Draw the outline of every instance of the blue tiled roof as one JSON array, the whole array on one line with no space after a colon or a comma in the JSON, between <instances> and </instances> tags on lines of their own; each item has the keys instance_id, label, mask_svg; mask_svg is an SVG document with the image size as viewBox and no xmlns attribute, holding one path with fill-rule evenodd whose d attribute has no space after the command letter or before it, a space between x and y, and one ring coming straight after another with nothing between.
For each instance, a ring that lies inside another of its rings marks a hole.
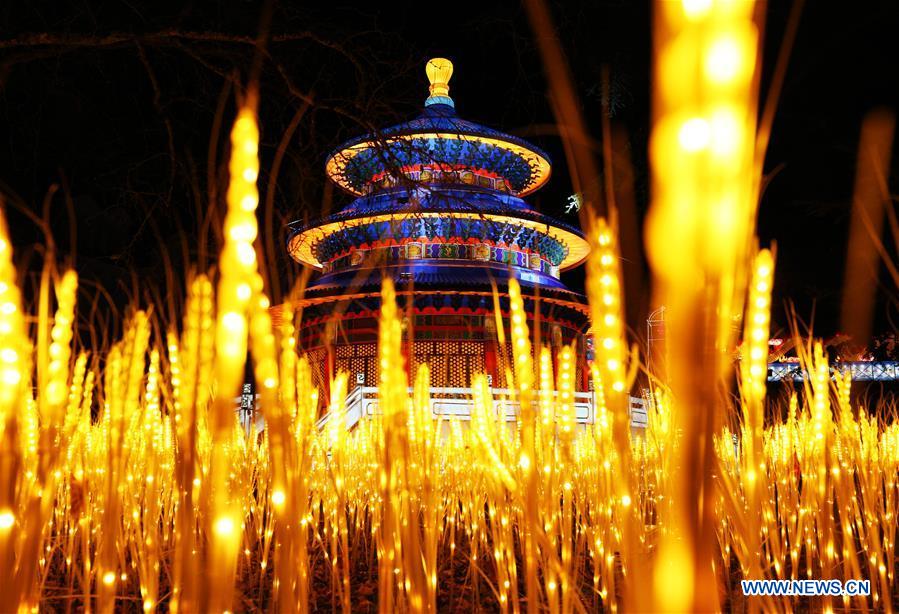
<instances>
[{"instance_id":1,"label":"blue tiled roof","mask_svg":"<svg viewBox=\"0 0 899 614\"><path fill-rule=\"evenodd\" d=\"M466 310L476 311L481 310L492 313L494 309L494 300L492 296L481 294L467 294L447 292L425 291L415 293L412 297L412 306L416 311L425 312L430 309L440 312L447 309L453 312L464 314ZM586 327L586 319L583 305L573 304L561 304L548 301L540 301L539 308L541 318L560 323L570 328L583 331ZM371 296L355 299L346 308L346 314L374 311L380 309L380 297ZM305 321L327 318L333 313L333 306L329 303L313 304L304 307L303 317ZM510 308L508 296L499 295L498 300L501 312L508 313ZM534 312L535 306L525 293L526 308L529 318ZM404 308L407 304L405 297L400 300Z\"/></svg>"},{"instance_id":2,"label":"blue tiled roof","mask_svg":"<svg viewBox=\"0 0 899 614\"><path fill-rule=\"evenodd\" d=\"M349 205L336 214L304 224L295 221L291 226L293 235L310 228L333 222L340 222L358 218L378 215L402 213L413 216L417 213L470 213L486 215L503 215L527 220L566 230L578 236L583 237L582 231L576 227L531 209L524 200L515 196L477 187L460 188L442 188L426 191L419 189L396 188L357 198Z\"/></svg>"},{"instance_id":3,"label":"blue tiled roof","mask_svg":"<svg viewBox=\"0 0 899 614\"><path fill-rule=\"evenodd\" d=\"M522 192L544 180L550 165L548 155L522 139L458 117L452 106L444 104L431 104L415 119L351 139L332 152L327 165L333 179L340 185L358 194L375 178L398 169L433 166L486 171L504 179L514 192ZM331 161L343 160L332 168ZM358 145L364 146L353 150Z\"/></svg>"},{"instance_id":4,"label":"blue tiled roof","mask_svg":"<svg viewBox=\"0 0 899 614\"><path fill-rule=\"evenodd\" d=\"M552 173L548 154L522 139L458 116L444 86L429 72L433 87L424 111L417 118L346 141L329 156L325 169L334 183L358 197L339 212L308 222L292 222L287 246L295 260L327 270L306 289L306 297L326 309L331 302L343 299L377 301L384 274L389 275L401 290L414 283L417 295L458 298L460 291L487 297L495 285L500 295L506 295L510 277L518 279L525 294L555 299L549 302L585 317L584 297L568 289L558 278L558 271L579 264L590 250L581 229L537 211L521 198L543 185ZM443 60L439 66L447 80L452 67Z\"/></svg>"},{"instance_id":5,"label":"blue tiled roof","mask_svg":"<svg viewBox=\"0 0 899 614\"><path fill-rule=\"evenodd\" d=\"M446 291L470 289L490 289L492 279L503 293L512 274L524 288L538 288L556 295L562 295L574 302L582 302L581 296L565 287L561 281L550 276L533 271L487 264L476 264L461 262L457 265L443 263L439 265L413 262L407 265L389 266L379 269L346 270L324 275L306 289L306 298L322 295L349 293L380 288L385 273L400 287L412 281L419 287L438 287Z\"/></svg>"},{"instance_id":6,"label":"blue tiled roof","mask_svg":"<svg viewBox=\"0 0 899 614\"><path fill-rule=\"evenodd\" d=\"M442 104L434 104L426 107L421 115L414 119L382 129L373 134L361 136L347 141L330 153L329 159L341 151L358 144L375 139L435 132L457 134L476 137L487 137L512 143L529 150L539 155L549 161L549 156L543 151L523 139L483 125L458 117L453 107Z\"/></svg>"}]
</instances>

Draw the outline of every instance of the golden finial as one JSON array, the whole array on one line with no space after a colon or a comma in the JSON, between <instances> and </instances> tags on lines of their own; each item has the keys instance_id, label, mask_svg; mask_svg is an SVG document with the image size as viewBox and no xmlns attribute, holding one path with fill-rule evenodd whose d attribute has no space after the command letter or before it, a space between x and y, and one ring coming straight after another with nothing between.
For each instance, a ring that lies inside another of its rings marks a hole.
<instances>
[{"instance_id":1,"label":"golden finial","mask_svg":"<svg viewBox=\"0 0 899 614\"><path fill-rule=\"evenodd\" d=\"M426 65L426 73L430 82L429 90L430 94L429 98L426 104L434 104L439 103L448 104L452 104L452 100L449 97L449 88L448 83L452 75L453 70L453 66L452 62L444 58L431 58Z\"/></svg>"}]
</instances>

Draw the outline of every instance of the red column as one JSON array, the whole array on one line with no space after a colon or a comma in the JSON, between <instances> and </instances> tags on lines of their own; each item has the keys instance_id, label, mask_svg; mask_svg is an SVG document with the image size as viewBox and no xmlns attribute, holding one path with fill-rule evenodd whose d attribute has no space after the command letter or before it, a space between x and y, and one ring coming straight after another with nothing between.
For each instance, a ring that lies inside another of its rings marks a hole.
<instances>
[{"instance_id":1,"label":"red column","mask_svg":"<svg viewBox=\"0 0 899 614\"><path fill-rule=\"evenodd\" d=\"M322 385L322 397L320 400L320 406L326 410L330 402L330 384L335 372L335 367L334 348L329 344L325 346L325 368L323 372Z\"/></svg>"},{"instance_id":2,"label":"red column","mask_svg":"<svg viewBox=\"0 0 899 614\"><path fill-rule=\"evenodd\" d=\"M484 358L485 372L491 377L494 387L498 384L497 372L496 343L491 339L484 342Z\"/></svg>"}]
</instances>

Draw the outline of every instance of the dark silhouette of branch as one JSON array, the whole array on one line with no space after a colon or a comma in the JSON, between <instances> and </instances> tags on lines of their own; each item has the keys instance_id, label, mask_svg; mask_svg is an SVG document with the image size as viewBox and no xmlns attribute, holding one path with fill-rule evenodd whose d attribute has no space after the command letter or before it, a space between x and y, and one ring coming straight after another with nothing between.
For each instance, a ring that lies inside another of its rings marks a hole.
<instances>
[{"instance_id":1,"label":"dark silhouette of branch","mask_svg":"<svg viewBox=\"0 0 899 614\"><path fill-rule=\"evenodd\" d=\"M124 46L139 43L146 45L173 44L178 40L217 43L229 43L253 46L257 45L257 37L218 32L206 32L168 29L152 33L138 34L127 32L113 32L102 35L72 34L43 32L23 34L9 39L0 39L0 49L10 49L36 47L54 47L63 48ZM287 34L271 35L268 43L285 43L305 40L314 42L333 49L342 51L342 47L334 42L326 40L311 32L294 32Z\"/></svg>"},{"instance_id":2,"label":"dark silhouette of branch","mask_svg":"<svg viewBox=\"0 0 899 614\"><path fill-rule=\"evenodd\" d=\"M144 47L139 41L135 41L139 57L147 72L154 93L153 104L164 123L166 129L170 162L169 190L165 201L170 203L174 187L176 171L176 157L174 143L174 135L172 125L167 115L164 111L161 104L161 94L158 81L147 56Z\"/></svg>"}]
</instances>

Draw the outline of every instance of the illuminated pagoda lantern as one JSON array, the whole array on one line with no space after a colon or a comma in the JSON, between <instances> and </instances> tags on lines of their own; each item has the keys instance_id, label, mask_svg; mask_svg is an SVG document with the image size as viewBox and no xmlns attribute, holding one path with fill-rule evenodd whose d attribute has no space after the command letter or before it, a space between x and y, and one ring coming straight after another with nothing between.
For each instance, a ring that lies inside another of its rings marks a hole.
<instances>
[{"instance_id":1,"label":"illuminated pagoda lantern","mask_svg":"<svg viewBox=\"0 0 899 614\"><path fill-rule=\"evenodd\" d=\"M533 318L539 320L541 342L554 348L575 342L583 359L588 312L583 298L560 282L560 272L584 261L589 247L580 230L532 209L522 198L545 184L551 172L547 154L521 139L458 117L448 85L454 66L446 59L431 59L426 66L431 91L420 117L347 142L330 155L325 166L329 179L356 199L337 213L308 224L292 223L287 250L296 261L322 271L304 293L300 341L318 371L316 378L323 387L339 368L350 373L350 387L378 385L377 333L382 276L393 278L403 319L407 365L413 376L422 361L430 366L432 387L468 387L476 373L486 373L494 387L504 388L512 357L498 342L495 308L498 304L508 340L508 281L512 275L519 280L533 335ZM585 390L586 375L578 383Z\"/></svg>"}]
</instances>

